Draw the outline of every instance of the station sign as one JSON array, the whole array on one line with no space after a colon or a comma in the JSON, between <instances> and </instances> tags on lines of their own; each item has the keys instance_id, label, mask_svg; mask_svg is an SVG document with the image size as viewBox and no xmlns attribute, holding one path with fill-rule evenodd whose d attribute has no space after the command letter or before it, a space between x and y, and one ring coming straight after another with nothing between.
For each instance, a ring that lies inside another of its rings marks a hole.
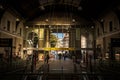
<instances>
[{"instance_id":1,"label":"station sign","mask_svg":"<svg viewBox=\"0 0 120 80\"><path fill-rule=\"evenodd\" d=\"M48 51L53 50L76 50L73 48L44 48L44 50Z\"/></svg>"},{"instance_id":2,"label":"station sign","mask_svg":"<svg viewBox=\"0 0 120 80\"><path fill-rule=\"evenodd\" d=\"M23 50L43 50L47 51L54 50L75 50L75 48L23 48Z\"/></svg>"}]
</instances>

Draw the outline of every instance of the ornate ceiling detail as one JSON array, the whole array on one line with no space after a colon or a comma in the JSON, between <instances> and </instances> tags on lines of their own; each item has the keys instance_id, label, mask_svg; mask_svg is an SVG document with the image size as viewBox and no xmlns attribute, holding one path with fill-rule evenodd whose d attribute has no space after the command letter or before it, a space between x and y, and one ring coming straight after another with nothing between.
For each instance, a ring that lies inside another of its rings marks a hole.
<instances>
[{"instance_id":1,"label":"ornate ceiling detail","mask_svg":"<svg viewBox=\"0 0 120 80\"><path fill-rule=\"evenodd\" d=\"M64 4L71 5L77 7L79 7L81 0L39 0L39 4L42 6L44 6L54 4Z\"/></svg>"}]
</instances>

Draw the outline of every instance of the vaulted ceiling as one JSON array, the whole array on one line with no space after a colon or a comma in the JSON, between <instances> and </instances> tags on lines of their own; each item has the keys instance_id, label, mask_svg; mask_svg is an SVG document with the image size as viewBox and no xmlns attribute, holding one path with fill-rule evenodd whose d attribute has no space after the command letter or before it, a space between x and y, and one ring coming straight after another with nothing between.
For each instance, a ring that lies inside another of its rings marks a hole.
<instances>
[{"instance_id":1,"label":"vaulted ceiling","mask_svg":"<svg viewBox=\"0 0 120 80\"><path fill-rule=\"evenodd\" d=\"M34 19L45 14L49 13L54 14L56 12L58 13L63 12L70 13L72 12L73 14L81 16L86 19L97 18L101 14L107 10L112 9L110 10L114 9L113 10L119 5L119 0L0 0L0 5L3 5L3 7L8 7L6 8L10 7L14 9L24 18L29 21Z\"/></svg>"}]
</instances>

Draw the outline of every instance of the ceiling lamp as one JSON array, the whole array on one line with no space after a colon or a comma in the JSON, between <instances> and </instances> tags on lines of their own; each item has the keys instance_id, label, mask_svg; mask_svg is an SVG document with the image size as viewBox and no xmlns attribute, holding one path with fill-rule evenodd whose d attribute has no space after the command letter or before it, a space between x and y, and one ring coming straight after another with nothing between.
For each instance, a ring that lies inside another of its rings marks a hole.
<instances>
[{"instance_id":1,"label":"ceiling lamp","mask_svg":"<svg viewBox=\"0 0 120 80\"><path fill-rule=\"evenodd\" d=\"M48 22L50 20L47 19L44 21Z\"/></svg>"},{"instance_id":2,"label":"ceiling lamp","mask_svg":"<svg viewBox=\"0 0 120 80\"><path fill-rule=\"evenodd\" d=\"M18 17L16 20L16 21L20 21Z\"/></svg>"},{"instance_id":3,"label":"ceiling lamp","mask_svg":"<svg viewBox=\"0 0 120 80\"><path fill-rule=\"evenodd\" d=\"M80 7L79 5L78 10L80 10L81 12L82 9L81 5Z\"/></svg>"},{"instance_id":4,"label":"ceiling lamp","mask_svg":"<svg viewBox=\"0 0 120 80\"><path fill-rule=\"evenodd\" d=\"M0 5L0 9L3 9L3 7L4 6Z\"/></svg>"},{"instance_id":5,"label":"ceiling lamp","mask_svg":"<svg viewBox=\"0 0 120 80\"><path fill-rule=\"evenodd\" d=\"M29 28L27 25L26 28Z\"/></svg>"},{"instance_id":6,"label":"ceiling lamp","mask_svg":"<svg viewBox=\"0 0 120 80\"><path fill-rule=\"evenodd\" d=\"M72 22L75 22L75 19L72 19Z\"/></svg>"},{"instance_id":7,"label":"ceiling lamp","mask_svg":"<svg viewBox=\"0 0 120 80\"><path fill-rule=\"evenodd\" d=\"M43 6L39 6L39 7L41 10L45 10L45 7Z\"/></svg>"}]
</instances>

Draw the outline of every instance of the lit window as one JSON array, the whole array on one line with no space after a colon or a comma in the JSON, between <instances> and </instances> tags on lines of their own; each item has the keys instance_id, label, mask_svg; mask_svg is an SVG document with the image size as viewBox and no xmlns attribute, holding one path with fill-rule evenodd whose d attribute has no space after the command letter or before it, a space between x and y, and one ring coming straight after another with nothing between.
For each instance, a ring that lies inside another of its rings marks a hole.
<instances>
[{"instance_id":1,"label":"lit window","mask_svg":"<svg viewBox=\"0 0 120 80\"><path fill-rule=\"evenodd\" d=\"M81 36L81 48L86 48L86 37L85 36Z\"/></svg>"}]
</instances>

